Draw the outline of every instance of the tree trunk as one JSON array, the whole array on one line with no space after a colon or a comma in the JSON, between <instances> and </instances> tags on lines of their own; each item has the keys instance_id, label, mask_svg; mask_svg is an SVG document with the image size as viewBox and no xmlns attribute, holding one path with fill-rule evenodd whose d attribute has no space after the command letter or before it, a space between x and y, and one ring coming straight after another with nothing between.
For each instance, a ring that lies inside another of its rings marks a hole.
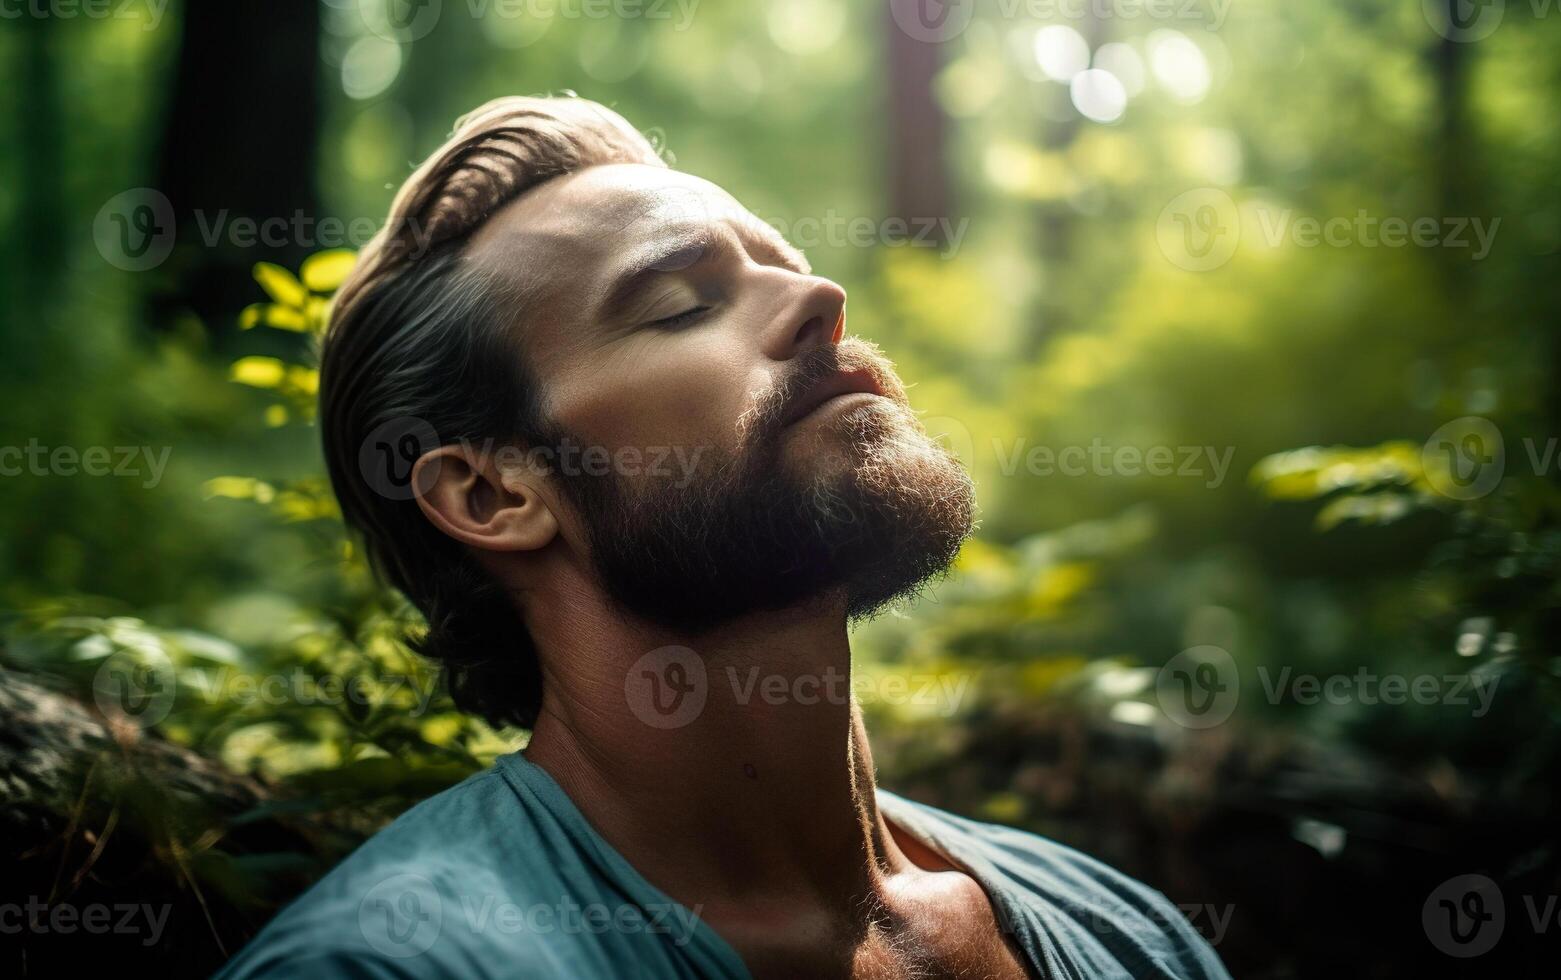
<instances>
[{"instance_id":1,"label":"tree trunk","mask_svg":"<svg viewBox=\"0 0 1561 980\"><path fill-rule=\"evenodd\" d=\"M318 0L280 0L271 4L190 2L183 4L180 54L163 131L157 188L170 200L177 225L174 278L168 293L153 300L154 324L178 308L190 308L209 325L224 323L256 296L250 270L261 259L293 267L318 247L289 230L284 244L239 246L225 233L235 219L282 219L291 230L294 216L301 213L315 223L320 219L314 185L320 90L320 5Z\"/></svg>"}]
</instances>

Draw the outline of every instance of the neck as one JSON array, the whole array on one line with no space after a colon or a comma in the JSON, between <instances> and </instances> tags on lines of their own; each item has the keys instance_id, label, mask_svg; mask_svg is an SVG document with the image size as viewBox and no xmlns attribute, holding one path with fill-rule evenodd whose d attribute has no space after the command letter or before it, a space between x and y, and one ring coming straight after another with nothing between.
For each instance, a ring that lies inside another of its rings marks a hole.
<instances>
[{"instance_id":1,"label":"neck","mask_svg":"<svg viewBox=\"0 0 1561 980\"><path fill-rule=\"evenodd\" d=\"M653 883L684 904L704 906L708 914L776 915L789 908L860 915L863 901L879 893L886 876L909 865L877 810L872 762L860 713L851 696L851 665L843 602L821 601L810 609L755 615L694 637L655 628L574 596L527 603L528 627L544 650L544 703L525 755L555 779L599 832Z\"/></svg>"}]
</instances>

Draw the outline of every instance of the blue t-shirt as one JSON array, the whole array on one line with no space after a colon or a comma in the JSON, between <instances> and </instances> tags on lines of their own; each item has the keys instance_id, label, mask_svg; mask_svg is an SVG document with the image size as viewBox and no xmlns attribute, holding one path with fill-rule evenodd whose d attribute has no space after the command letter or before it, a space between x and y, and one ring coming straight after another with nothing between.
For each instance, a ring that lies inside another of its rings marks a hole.
<instances>
[{"instance_id":1,"label":"blue t-shirt","mask_svg":"<svg viewBox=\"0 0 1561 980\"><path fill-rule=\"evenodd\" d=\"M738 953L690 908L680 905L648 882L595 831L549 774L514 752L483 771L413 807L357 850L284 910L217 975L230 980L254 977L491 978L743 978L750 976ZM879 789L879 807L896 825L960 865L987 890L1001 926L1012 935L1034 975L1047 978L1229 978L1210 946L1163 895L1070 848L1026 832L960 818Z\"/></svg>"}]
</instances>

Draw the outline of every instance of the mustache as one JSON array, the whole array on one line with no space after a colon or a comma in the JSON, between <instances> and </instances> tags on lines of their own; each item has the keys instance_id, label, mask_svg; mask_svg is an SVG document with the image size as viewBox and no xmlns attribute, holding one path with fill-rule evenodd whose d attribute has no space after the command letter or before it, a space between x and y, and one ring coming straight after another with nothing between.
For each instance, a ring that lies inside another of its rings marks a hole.
<instances>
[{"instance_id":1,"label":"mustache","mask_svg":"<svg viewBox=\"0 0 1561 980\"><path fill-rule=\"evenodd\" d=\"M789 374L758 395L744 422L750 439L755 442L765 442L777 438L793 409L824 379L841 372L865 371L872 375L886 397L908 408L908 401L903 384L877 345L855 337L846 337L837 344L811 349L795 356Z\"/></svg>"}]
</instances>

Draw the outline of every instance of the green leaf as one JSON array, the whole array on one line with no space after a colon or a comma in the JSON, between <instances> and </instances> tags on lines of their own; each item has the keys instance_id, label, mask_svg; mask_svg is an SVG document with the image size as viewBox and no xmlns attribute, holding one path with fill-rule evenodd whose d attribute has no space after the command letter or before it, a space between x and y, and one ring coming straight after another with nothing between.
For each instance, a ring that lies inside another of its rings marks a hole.
<instances>
[{"instance_id":1,"label":"green leaf","mask_svg":"<svg viewBox=\"0 0 1561 980\"><path fill-rule=\"evenodd\" d=\"M231 367L230 378L236 382L259 388L277 388L287 375L287 367L277 358L258 356L250 356L239 359Z\"/></svg>"},{"instance_id":2,"label":"green leaf","mask_svg":"<svg viewBox=\"0 0 1561 980\"><path fill-rule=\"evenodd\" d=\"M239 319L240 329L249 329L262 324L273 328L297 332L307 332L313 327L306 312L293 307L267 303L255 303L245 308Z\"/></svg>"},{"instance_id":3,"label":"green leaf","mask_svg":"<svg viewBox=\"0 0 1561 980\"><path fill-rule=\"evenodd\" d=\"M1394 522L1410 514L1415 508L1415 498L1407 494L1391 493L1374 493L1363 495L1349 495L1333 500L1318 513L1316 523L1320 530L1328 530L1346 521L1353 520L1368 524L1385 524Z\"/></svg>"},{"instance_id":4,"label":"green leaf","mask_svg":"<svg viewBox=\"0 0 1561 980\"><path fill-rule=\"evenodd\" d=\"M317 293L330 293L338 289L353 267L356 260L356 252L346 249L335 249L315 254L306 259L300 270L303 283L310 290Z\"/></svg>"},{"instance_id":5,"label":"green leaf","mask_svg":"<svg viewBox=\"0 0 1561 980\"><path fill-rule=\"evenodd\" d=\"M280 266L267 262L260 262L255 265L253 272L255 279L276 302L297 309L302 309L308 296L307 291L293 274Z\"/></svg>"},{"instance_id":6,"label":"green leaf","mask_svg":"<svg viewBox=\"0 0 1561 980\"><path fill-rule=\"evenodd\" d=\"M222 497L232 499L250 499L262 503L269 503L275 496L275 488L269 484L251 477L237 476L220 476L206 481L203 488L207 498Z\"/></svg>"}]
</instances>

